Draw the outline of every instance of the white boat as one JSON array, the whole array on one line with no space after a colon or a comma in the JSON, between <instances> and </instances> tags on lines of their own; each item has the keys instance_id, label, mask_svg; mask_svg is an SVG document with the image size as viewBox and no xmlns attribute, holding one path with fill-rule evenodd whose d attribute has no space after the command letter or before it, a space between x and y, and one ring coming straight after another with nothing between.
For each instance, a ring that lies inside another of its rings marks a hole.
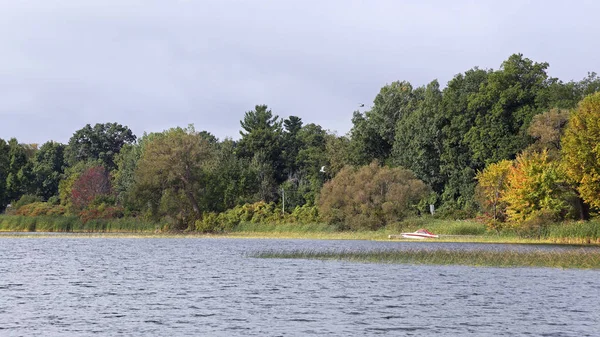
<instances>
[{"instance_id":1,"label":"white boat","mask_svg":"<svg viewBox=\"0 0 600 337\"><path fill-rule=\"evenodd\" d=\"M439 236L432 233L425 229L420 229L416 231L411 233L401 233L402 238L417 239L438 238Z\"/></svg>"}]
</instances>

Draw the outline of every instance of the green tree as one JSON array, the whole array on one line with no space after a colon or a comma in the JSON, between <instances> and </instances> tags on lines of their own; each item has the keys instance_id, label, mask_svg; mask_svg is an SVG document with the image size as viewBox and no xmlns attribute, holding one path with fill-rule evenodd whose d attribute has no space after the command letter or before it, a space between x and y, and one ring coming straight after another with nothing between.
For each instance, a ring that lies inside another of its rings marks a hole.
<instances>
[{"instance_id":1,"label":"green tree","mask_svg":"<svg viewBox=\"0 0 600 337\"><path fill-rule=\"evenodd\" d=\"M352 161L349 159L351 150L351 140L345 136L338 136L332 132L325 135L325 147L327 162L322 165L324 166L322 174L327 180L333 177L347 165L351 165Z\"/></svg>"},{"instance_id":2,"label":"green tree","mask_svg":"<svg viewBox=\"0 0 600 337\"><path fill-rule=\"evenodd\" d=\"M34 190L33 164L31 157L34 153L31 148L23 144L19 144L16 138L11 138L8 143L9 149L8 155L9 159L8 174L6 180L6 187L7 199L11 201L15 201L25 194L33 194Z\"/></svg>"},{"instance_id":3,"label":"green tree","mask_svg":"<svg viewBox=\"0 0 600 337\"><path fill-rule=\"evenodd\" d=\"M33 167L33 172L36 190L36 194L46 200L53 196L57 196L58 194L59 183L64 172L64 155L65 145L54 141L50 141L43 144L35 156Z\"/></svg>"},{"instance_id":4,"label":"green tree","mask_svg":"<svg viewBox=\"0 0 600 337\"><path fill-rule=\"evenodd\" d=\"M238 157L235 152L236 148L236 143L230 139L226 139L218 144L214 168L209 171L209 177L207 180L207 192L204 201L208 210L214 212L222 212L236 206L254 202L258 200L254 194L258 189L257 185L259 184L256 171L252 169L250 160Z\"/></svg>"},{"instance_id":5,"label":"green tree","mask_svg":"<svg viewBox=\"0 0 600 337\"><path fill-rule=\"evenodd\" d=\"M358 166L365 165L375 160L383 162L387 159L390 153L392 146L383 139L379 133L376 124L370 119L368 115L355 111L353 114L352 122L353 126L350 132L350 140L348 148L349 152L348 159L350 164Z\"/></svg>"},{"instance_id":6,"label":"green tree","mask_svg":"<svg viewBox=\"0 0 600 337\"><path fill-rule=\"evenodd\" d=\"M178 128L171 129L159 134L156 134L145 143L135 173L135 178L138 198L143 198L145 203L154 203L153 207L155 211L162 209L165 215L171 216L181 226L192 226L195 220L199 219L204 211L200 207L199 199L206 191L206 183L207 171L213 163L213 150L210 143L190 126L186 129ZM160 195L160 201L156 198Z\"/></svg>"},{"instance_id":7,"label":"green tree","mask_svg":"<svg viewBox=\"0 0 600 337\"><path fill-rule=\"evenodd\" d=\"M462 74L456 75L448 84L443 93L442 104L443 114L441 122L442 128L442 149L440 157L440 172L444 180L444 190L442 196L442 200L447 207L454 208L474 208L475 173L484 168L475 165L472 159L473 153L465 137L467 133L475 123L476 116L475 112L469 109L468 103L471 97L476 94L489 75L489 71L474 68Z\"/></svg>"},{"instance_id":8,"label":"green tree","mask_svg":"<svg viewBox=\"0 0 600 337\"><path fill-rule=\"evenodd\" d=\"M6 183L9 172L10 158L9 156L10 148L6 141L0 138L0 212L4 211L5 208L10 201L8 197Z\"/></svg>"},{"instance_id":9,"label":"green tree","mask_svg":"<svg viewBox=\"0 0 600 337\"><path fill-rule=\"evenodd\" d=\"M115 123L106 123L104 124L97 124L93 127L89 124L74 133L70 139L67 147L65 150L65 161L69 166L73 166L80 161L93 161L99 159L109 171L115 169L114 156L119 153L123 145L133 143L137 138L128 127Z\"/></svg>"},{"instance_id":10,"label":"green tree","mask_svg":"<svg viewBox=\"0 0 600 337\"><path fill-rule=\"evenodd\" d=\"M254 110L246 112L244 118L240 123L243 130L240 133L242 137L239 142L237 148L237 155L241 158L251 160L252 169L256 172L259 180L257 195L265 201L269 202L277 200L277 186L286 179L285 174L285 167L282 155L282 145L283 141L282 128L282 122L277 115L273 115L272 111L265 105L257 105Z\"/></svg>"},{"instance_id":11,"label":"green tree","mask_svg":"<svg viewBox=\"0 0 600 337\"><path fill-rule=\"evenodd\" d=\"M113 188L116 195L116 199L118 203L124 205L128 208L137 208L134 206L135 202L129 198L131 198L131 193L135 184L135 171L142 152L144 137L142 137L139 144L126 144L121 148L120 152L116 155L114 160L116 168L112 173L113 181Z\"/></svg>"},{"instance_id":12,"label":"green tree","mask_svg":"<svg viewBox=\"0 0 600 337\"><path fill-rule=\"evenodd\" d=\"M595 93L583 99L578 108L571 116L561 141L562 147L562 162L570 179L576 184L580 195L586 203L595 208L600 208L600 97L600 93Z\"/></svg>"},{"instance_id":13,"label":"green tree","mask_svg":"<svg viewBox=\"0 0 600 337\"><path fill-rule=\"evenodd\" d=\"M283 141L283 147L282 156L285 167L285 173L288 177L293 175L298 171L297 159L298 153L302 145L300 140L298 138L298 134L302 128L303 124L301 118L295 116L291 116L283 121L284 129L282 143Z\"/></svg>"},{"instance_id":14,"label":"green tree","mask_svg":"<svg viewBox=\"0 0 600 337\"><path fill-rule=\"evenodd\" d=\"M440 172L440 158L442 147L441 128L442 112L442 95L438 81L434 80L424 88L414 90L416 96L423 96L418 100L416 109L399 121L396 127L396 133L393 152L394 163L412 171L436 192L441 194L444 181Z\"/></svg>"},{"instance_id":15,"label":"green tree","mask_svg":"<svg viewBox=\"0 0 600 337\"><path fill-rule=\"evenodd\" d=\"M290 207L301 206L307 204L311 206L315 205L316 198L320 191L326 177L324 173L325 169L321 170L322 166L329 167L329 161L327 156L326 143L327 132L321 126L311 123L304 126L298 133L297 137L301 147L298 153L296 161L298 169L297 173L289 183L288 195L293 197L296 192L296 201L288 203ZM294 201L290 197L289 201Z\"/></svg>"},{"instance_id":16,"label":"green tree","mask_svg":"<svg viewBox=\"0 0 600 337\"><path fill-rule=\"evenodd\" d=\"M390 151L393 145L396 133L396 127L399 121L411 115L416 108L421 98L421 90L418 94L414 92L412 85L406 81L397 81L383 87L375 98L373 108L367 114L374 124L379 134L388 145Z\"/></svg>"},{"instance_id":17,"label":"green tree","mask_svg":"<svg viewBox=\"0 0 600 337\"><path fill-rule=\"evenodd\" d=\"M503 63L500 70L491 73L478 92L469 98L469 109L476 113L475 124L467 133L465 137L473 154L472 160L476 163L477 169L481 169L487 164L497 162L504 159L511 159L528 146L530 141L526 132L534 115L541 112L544 107L539 107L536 101L538 93L547 87L547 63L535 63L519 54L515 54Z\"/></svg>"},{"instance_id":18,"label":"green tree","mask_svg":"<svg viewBox=\"0 0 600 337\"><path fill-rule=\"evenodd\" d=\"M592 94L596 93L600 91L600 78L597 73L593 72L589 72L585 78L578 82L576 84L577 93L579 94L579 98L582 99Z\"/></svg>"},{"instance_id":19,"label":"green tree","mask_svg":"<svg viewBox=\"0 0 600 337\"><path fill-rule=\"evenodd\" d=\"M409 82L403 81L397 81L383 87L375 98L371 109L363 114L358 111L355 111L352 119L353 127L350 133L351 145L351 159L353 165L365 165L374 160L381 162L385 162L390 156L393 147L396 134L396 128L402 120L411 115L417 107L419 102L422 98L422 90L414 91L412 86Z\"/></svg>"}]
</instances>

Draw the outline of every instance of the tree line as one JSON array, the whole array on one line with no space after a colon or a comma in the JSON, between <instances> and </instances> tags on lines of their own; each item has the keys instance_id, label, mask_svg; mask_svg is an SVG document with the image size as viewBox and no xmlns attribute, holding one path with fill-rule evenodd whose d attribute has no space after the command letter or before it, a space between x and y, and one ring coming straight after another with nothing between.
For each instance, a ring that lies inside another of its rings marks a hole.
<instances>
[{"instance_id":1,"label":"tree line","mask_svg":"<svg viewBox=\"0 0 600 337\"><path fill-rule=\"evenodd\" d=\"M281 118L264 105L258 105L243 115L239 140L218 139L208 131L197 131L193 125L137 136L126 126L115 123L87 125L74 133L67 145L50 141L41 146L0 139L0 211L11 203L11 211L35 203L41 213L76 214L87 217L108 216L140 216L168 221L175 228L194 228L211 214L220 214L242 206L261 202L281 206L290 213L297 208L316 208L324 221L340 224L340 228L375 228L408 215L427 211L428 204L434 204L444 214L470 216L483 211L496 221L522 221L531 217L523 209L550 210L554 217L585 216L598 206L598 171L592 171L599 163L596 134L582 136L600 115L596 92L600 91L600 78L593 72L580 81L565 82L547 75L548 64L535 62L518 53L509 57L497 70L473 68L457 75L442 89L437 80L419 88L400 80L383 86L368 109L354 111L352 119L353 127L347 135L338 135L312 123L306 124L297 116ZM526 189L516 189L525 182L532 182ZM542 179L532 172L543 172ZM568 163L580 163L578 169ZM559 177L550 182L548 176Z\"/></svg>"}]
</instances>

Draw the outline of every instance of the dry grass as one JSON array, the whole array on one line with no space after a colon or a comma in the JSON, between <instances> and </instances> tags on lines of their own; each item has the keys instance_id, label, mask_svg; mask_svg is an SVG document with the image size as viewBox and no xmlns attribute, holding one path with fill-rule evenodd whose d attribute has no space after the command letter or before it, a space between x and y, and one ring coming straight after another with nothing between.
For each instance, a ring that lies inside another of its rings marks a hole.
<instances>
[{"instance_id":1,"label":"dry grass","mask_svg":"<svg viewBox=\"0 0 600 337\"><path fill-rule=\"evenodd\" d=\"M491 250L449 250L445 249L435 250L413 249L409 250L381 251L355 251L335 252L305 251L301 250L295 251L269 251L256 254L252 257L265 258L335 260L360 262L409 264L444 265L460 265L494 267L539 267L562 268L600 269L600 250L579 249L575 250L553 251L530 251L526 252L510 250L497 251Z\"/></svg>"}]
</instances>

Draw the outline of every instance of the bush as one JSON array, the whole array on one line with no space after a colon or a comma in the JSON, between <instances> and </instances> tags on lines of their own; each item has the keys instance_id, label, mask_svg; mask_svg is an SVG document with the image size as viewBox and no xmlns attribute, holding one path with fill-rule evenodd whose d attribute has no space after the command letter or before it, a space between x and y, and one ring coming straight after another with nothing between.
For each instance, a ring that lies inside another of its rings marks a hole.
<instances>
[{"instance_id":1,"label":"bush","mask_svg":"<svg viewBox=\"0 0 600 337\"><path fill-rule=\"evenodd\" d=\"M34 202L20 207L14 211L14 215L30 216L30 217L50 215L64 215L66 211L65 207L58 205L54 206L46 202Z\"/></svg>"},{"instance_id":2,"label":"bush","mask_svg":"<svg viewBox=\"0 0 600 337\"><path fill-rule=\"evenodd\" d=\"M439 219L456 220L464 220L473 218L475 215L475 211L471 209L472 210L466 209L456 209L449 207L442 207L439 211L435 213L435 218Z\"/></svg>"},{"instance_id":3,"label":"bush","mask_svg":"<svg viewBox=\"0 0 600 337\"><path fill-rule=\"evenodd\" d=\"M124 216L124 209L120 206L106 206L104 203L95 208L91 207L80 212L79 217L84 224L92 220L97 220L102 219L107 220L121 218Z\"/></svg>"},{"instance_id":4,"label":"bush","mask_svg":"<svg viewBox=\"0 0 600 337\"><path fill-rule=\"evenodd\" d=\"M398 221L407 216L418 213L418 205L421 200L429 195L430 189L410 171L402 168L381 167L376 163L356 169L348 166L344 168L331 180L324 185L318 202L319 213L327 223L338 226L343 229L362 230L375 230L383 227L390 223Z\"/></svg>"},{"instance_id":5,"label":"bush","mask_svg":"<svg viewBox=\"0 0 600 337\"><path fill-rule=\"evenodd\" d=\"M533 213L525 220L515 225L514 228L519 235L523 237L530 237L539 238L547 235L547 228L556 222L557 218L556 214L551 211L541 210Z\"/></svg>"},{"instance_id":6,"label":"bush","mask_svg":"<svg viewBox=\"0 0 600 337\"><path fill-rule=\"evenodd\" d=\"M195 230L202 232L226 232L238 229L242 224L247 228L252 227L254 231L271 230L283 224L299 224L297 225L317 223L319 219L317 207L309 206L296 207L291 214L287 213L283 214L281 210L273 203L267 203L261 201L251 204L246 204L237 206L222 213L204 213L201 219L195 221L194 226Z\"/></svg>"},{"instance_id":7,"label":"bush","mask_svg":"<svg viewBox=\"0 0 600 337\"><path fill-rule=\"evenodd\" d=\"M42 202L43 201L41 197L34 195L29 194L25 194L17 201L12 204L11 207L12 210L16 211L23 206L38 202Z\"/></svg>"}]
</instances>

